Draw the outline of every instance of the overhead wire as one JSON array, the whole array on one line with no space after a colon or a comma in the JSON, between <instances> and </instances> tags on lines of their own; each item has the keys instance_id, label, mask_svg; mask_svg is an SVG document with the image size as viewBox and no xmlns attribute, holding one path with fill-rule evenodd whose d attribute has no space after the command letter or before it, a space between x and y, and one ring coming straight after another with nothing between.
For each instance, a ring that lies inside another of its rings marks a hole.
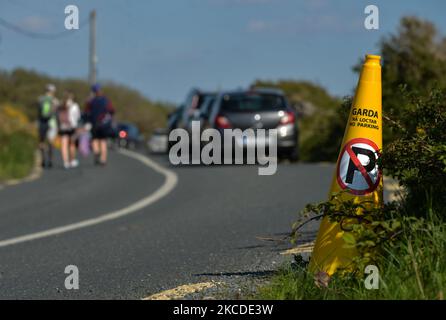
<instances>
[{"instance_id":1,"label":"overhead wire","mask_svg":"<svg viewBox=\"0 0 446 320\"><path fill-rule=\"evenodd\" d=\"M0 17L0 26L30 38L37 39L54 40L73 35L76 31L81 30L85 26L89 24L89 18L81 22L78 30L65 30L61 32L57 33L42 33L28 30L15 24L11 23L4 19L5 18Z\"/></svg>"}]
</instances>

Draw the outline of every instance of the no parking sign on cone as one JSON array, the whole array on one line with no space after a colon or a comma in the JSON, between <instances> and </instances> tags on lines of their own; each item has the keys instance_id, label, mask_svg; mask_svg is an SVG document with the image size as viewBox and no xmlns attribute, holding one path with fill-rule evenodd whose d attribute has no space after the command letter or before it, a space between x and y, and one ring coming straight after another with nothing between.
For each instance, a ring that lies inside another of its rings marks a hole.
<instances>
[{"instance_id":1,"label":"no parking sign on cone","mask_svg":"<svg viewBox=\"0 0 446 320\"><path fill-rule=\"evenodd\" d=\"M367 55L364 63L351 109L330 191L330 195L344 191L340 197L346 200L353 200L358 203L367 202L380 207L383 202L383 186L381 169L378 165L378 160L382 146L382 92L380 56ZM355 248L345 247L343 236L345 232L340 227L339 223L330 221L326 216L321 223L309 267L312 272L325 272L331 275L339 268L348 267L356 253Z\"/></svg>"}]
</instances>

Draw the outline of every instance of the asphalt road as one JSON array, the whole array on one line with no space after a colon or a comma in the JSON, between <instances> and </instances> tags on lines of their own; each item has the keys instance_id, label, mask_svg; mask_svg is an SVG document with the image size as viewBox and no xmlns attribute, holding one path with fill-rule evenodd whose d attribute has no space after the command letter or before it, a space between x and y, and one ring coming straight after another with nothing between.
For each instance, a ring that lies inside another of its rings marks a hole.
<instances>
[{"instance_id":1,"label":"asphalt road","mask_svg":"<svg viewBox=\"0 0 446 320\"><path fill-rule=\"evenodd\" d=\"M165 196L149 206L119 218L55 235L20 243L0 246L0 299L139 299L151 294L180 285L215 279L220 276L247 275L273 268L281 251L289 247L288 243L264 242L255 237L280 237L288 232L298 213L307 202L325 200L333 170L333 165L315 164L280 164L274 176L258 176L256 166L190 166L172 167L163 156L151 156L153 160L175 173L178 180L177 186ZM113 152L108 166L104 168L94 167L88 158L80 168L67 171L57 167L44 173L40 179L0 190L0 242L98 217L129 206L157 191L164 183L165 177L134 158ZM66 290L63 284L67 275L64 271L67 265L77 265L80 275L80 290ZM308 230L308 238L314 237L314 231Z\"/></svg>"}]
</instances>

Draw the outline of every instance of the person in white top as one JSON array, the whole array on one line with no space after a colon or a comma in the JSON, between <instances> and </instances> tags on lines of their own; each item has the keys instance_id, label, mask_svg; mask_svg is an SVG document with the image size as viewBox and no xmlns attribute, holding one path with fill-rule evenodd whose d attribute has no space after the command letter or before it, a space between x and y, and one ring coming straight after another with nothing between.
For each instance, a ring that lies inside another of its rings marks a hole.
<instances>
[{"instance_id":1,"label":"person in white top","mask_svg":"<svg viewBox=\"0 0 446 320\"><path fill-rule=\"evenodd\" d=\"M58 131L61 138L61 149L62 157L64 164L65 169L77 167L79 163L76 157L76 151L75 136L80 120L81 116L80 109L79 105L74 101L74 95L70 92L66 92L64 101L59 107L57 113L58 127Z\"/></svg>"}]
</instances>

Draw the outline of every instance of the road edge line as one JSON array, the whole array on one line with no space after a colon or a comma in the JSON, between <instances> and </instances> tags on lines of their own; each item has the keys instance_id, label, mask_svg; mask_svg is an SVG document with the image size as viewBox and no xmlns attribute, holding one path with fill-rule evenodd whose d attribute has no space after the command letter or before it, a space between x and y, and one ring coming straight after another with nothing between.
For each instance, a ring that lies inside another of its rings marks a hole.
<instances>
[{"instance_id":1,"label":"road edge line","mask_svg":"<svg viewBox=\"0 0 446 320\"><path fill-rule=\"evenodd\" d=\"M4 189L6 187L18 185L24 183L30 182L38 179L41 177L43 172L41 164L41 155L39 150L35 150L34 157L34 163L33 167L28 175L22 178L5 180L0 182L0 190Z\"/></svg>"},{"instance_id":2,"label":"road edge line","mask_svg":"<svg viewBox=\"0 0 446 320\"><path fill-rule=\"evenodd\" d=\"M172 171L163 167L148 157L138 153L127 150L118 150L119 153L139 161L148 167L161 174L165 177L163 185L153 193L143 199L139 200L128 206L109 213L103 214L97 217L59 227L8 239L0 240L0 248L17 244L27 242L61 234L80 229L96 225L105 222L117 219L140 210L154 203L169 194L176 186L178 182L178 176Z\"/></svg>"},{"instance_id":3,"label":"road edge line","mask_svg":"<svg viewBox=\"0 0 446 320\"><path fill-rule=\"evenodd\" d=\"M142 300L177 300L182 299L186 296L190 294L194 294L202 291L214 288L225 283L218 281L212 281L196 283L182 285L153 294L143 298Z\"/></svg>"}]
</instances>

